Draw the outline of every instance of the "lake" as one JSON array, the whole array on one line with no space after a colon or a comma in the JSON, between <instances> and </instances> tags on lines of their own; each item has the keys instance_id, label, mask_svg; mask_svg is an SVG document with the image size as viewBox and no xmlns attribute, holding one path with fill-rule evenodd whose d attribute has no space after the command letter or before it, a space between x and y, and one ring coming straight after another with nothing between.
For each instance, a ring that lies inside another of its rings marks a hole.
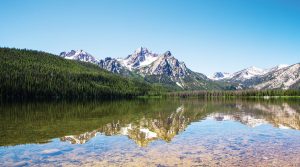
<instances>
[{"instance_id":1,"label":"lake","mask_svg":"<svg viewBox=\"0 0 300 167\"><path fill-rule=\"evenodd\" d=\"M28 103L5 103L0 105L0 166L300 166L300 100L259 100L233 99L229 100L221 99L206 100L202 99L139 99L137 100L103 101L81 102L50 102Z\"/></svg>"}]
</instances>

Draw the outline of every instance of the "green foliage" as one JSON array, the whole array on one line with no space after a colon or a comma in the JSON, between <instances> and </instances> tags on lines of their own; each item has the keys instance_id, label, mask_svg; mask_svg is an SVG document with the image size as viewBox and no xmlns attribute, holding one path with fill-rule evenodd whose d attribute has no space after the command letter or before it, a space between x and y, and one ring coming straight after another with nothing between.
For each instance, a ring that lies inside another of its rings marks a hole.
<instances>
[{"instance_id":1,"label":"green foliage","mask_svg":"<svg viewBox=\"0 0 300 167\"><path fill-rule=\"evenodd\" d=\"M128 79L99 68L98 66L88 63L64 59L48 53L23 49L0 48L0 98L5 99L14 98L23 99L49 99L66 98L70 99L87 98L110 98L131 97L143 95L147 95L150 91L152 93L156 92L157 88L152 88L151 85L136 79Z\"/></svg>"}]
</instances>

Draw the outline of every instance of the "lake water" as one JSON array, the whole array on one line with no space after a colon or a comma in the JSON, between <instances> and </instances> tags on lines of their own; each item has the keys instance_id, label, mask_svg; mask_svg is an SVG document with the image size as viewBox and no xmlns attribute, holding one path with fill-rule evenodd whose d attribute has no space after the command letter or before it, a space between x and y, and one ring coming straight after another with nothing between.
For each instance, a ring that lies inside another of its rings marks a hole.
<instances>
[{"instance_id":1,"label":"lake water","mask_svg":"<svg viewBox=\"0 0 300 167\"><path fill-rule=\"evenodd\" d=\"M0 109L0 166L300 166L300 100L226 100L172 99L166 100L154 99L149 100L112 101L106 102L80 102L1 104Z\"/></svg>"}]
</instances>

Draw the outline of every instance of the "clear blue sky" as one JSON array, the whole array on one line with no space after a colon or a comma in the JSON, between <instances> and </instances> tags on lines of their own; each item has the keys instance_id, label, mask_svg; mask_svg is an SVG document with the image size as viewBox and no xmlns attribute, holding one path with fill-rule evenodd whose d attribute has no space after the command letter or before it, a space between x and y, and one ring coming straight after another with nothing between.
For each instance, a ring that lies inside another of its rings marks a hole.
<instances>
[{"instance_id":1,"label":"clear blue sky","mask_svg":"<svg viewBox=\"0 0 300 167\"><path fill-rule=\"evenodd\" d=\"M35 49L58 54L62 51L67 51L73 49L82 49L99 58L109 57L125 57L139 47L144 46L155 52L160 53L170 50L179 60L184 62L193 70L207 74L219 71L233 72L252 65L263 68L267 68L279 64L291 64L300 62L300 1L283 0L180 0L70 0L1 0L0 7L0 46Z\"/></svg>"}]
</instances>

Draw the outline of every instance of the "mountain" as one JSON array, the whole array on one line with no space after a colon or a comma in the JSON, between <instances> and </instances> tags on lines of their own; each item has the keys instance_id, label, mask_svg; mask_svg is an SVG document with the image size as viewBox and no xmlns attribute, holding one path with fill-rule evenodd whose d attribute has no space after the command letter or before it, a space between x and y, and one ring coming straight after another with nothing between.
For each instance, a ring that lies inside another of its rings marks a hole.
<instances>
[{"instance_id":1,"label":"mountain","mask_svg":"<svg viewBox=\"0 0 300 167\"><path fill-rule=\"evenodd\" d=\"M300 80L300 71L299 64L300 63L289 66L285 65L279 65L269 69L263 70L256 70L260 72L258 72L250 77L239 80L235 78L230 78L227 82L235 83L239 83L242 88L243 86L243 89L254 89L258 90L267 89L298 89L300 88L299 84Z\"/></svg>"},{"instance_id":2,"label":"mountain","mask_svg":"<svg viewBox=\"0 0 300 167\"><path fill-rule=\"evenodd\" d=\"M59 56L65 58L65 59L76 60L82 61L84 62L88 62L96 64L100 61L95 58L95 57L88 53L82 50L76 50L78 51L72 50L69 52L61 52Z\"/></svg>"},{"instance_id":3,"label":"mountain","mask_svg":"<svg viewBox=\"0 0 300 167\"><path fill-rule=\"evenodd\" d=\"M186 67L185 63L180 61L174 57L170 51L168 51L159 55L155 55L151 58L147 60L147 59L140 64L143 64L136 69L137 73L144 77L147 82L154 83L160 83L172 85L177 86L183 89L210 89L210 86L215 86L215 84L210 82L210 81L204 74L194 72Z\"/></svg>"},{"instance_id":4,"label":"mountain","mask_svg":"<svg viewBox=\"0 0 300 167\"><path fill-rule=\"evenodd\" d=\"M159 55L154 53L153 53L146 48L142 47L136 49L133 54L129 55L124 59L119 59L119 60L122 64L124 66L130 70L137 69L138 69L145 66L149 65L158 59Z\"/></svg>"},{"instance_id":5,"label":"mountain","mask_svg":"<svg viewBox=\"0 0 300 167\"><path fill-rule=\"evenodd\" d=\"M280 69L287 67L289 65L282 64L280 65L278 65L269 69L263 69L253 66L239 71L231 74L232 73L224 72L217 72L213 74L214 75L210 77L210 79L215 80L222 80L239 81L244 81L248 79L249 79L266 74L266 73L273 72Z\"/></svg>"},{"instance_id":6,"label":"mountain","mask_svg":"<svg viewBox=\"0 0 300 167\"><path fill-rule=\"evenodd\" d=\"M227 72L218 72L214 73L212 76L208 77L213 80L221 80L231 77L231 74Z\"/></svg>"},{"instance_id":7,"label":"mountain","mask_svg":"<svg viewBox=\"0 0 300 167\"><path fill-rule=\"evenodd\" d=\"M213 75L210 79L220 82L220 81L234 85L236 89L255 89L259 90L264 89L300 89L299 82L299 75L300 71L298 66L300 64L295 64L291 66L286 65L282 65L278 65L269 69L262 69L255 67L250 67L237 72L231 74L227 73L218 72Z\"/></svg>"},{"instance_id":8,"label":"mountain","mask_svg":"<svg viewBox=\"0 0 300 167\"><path fill-rule=\"evenodd\" d=\"M262 76L254 78L251 80L253 84L251 86L252 88L260 90L263 89L285 89L283 90L294 88L300 88L300 63L286 67L277 69L273 71L269 72Z\"/></svg>"},{"instance_id":9,"label":"mountain","mask_svg":"<svg viewBox=\"0 0 300 167\"><path fill-rule=\"evenodd\" d=\"M252 67L247 68L243 70L233 73L228 79L230 79L232 81L244 81L253 77L262 75L266 73L266 71L262 69L252 66Z\"/></svg>"},{"instance_id":10,"label":"mountain","mask_svg":"<svg viewBox=\"0 0 300 167\"><path fill-rule=\"evenodd\" d=\"M170 51L168 51L163 54L157 57L153 62L149 63L146 65L142 66L139 68L139 72L144 75L165 75L163 74L169 75L172 80L176 80L180 79L180 78L188 75L188 70L186 66L183 62L179 62L174 56L173 57Z\"/></svg>"},{"instance_id":11,"label":"mountain","mask_svg":"<svg viewBox=\"0 0 300 167\"><path fill-rule=\"evenodd\" d=\"M90 54L82 50L72 50L69 52L64 52L60 53L60 57L75 60L93 63L106 70L123 76L135 78L146 81L147 83L160 84L176 90L195 90L232 89L299 89L299 69L293 65L293 67L286 65L279 65L269 69L263 69L253 66L231 74L226 72L217 72L212 76L208 78L203 74L192 71L186 66L184 62L179 62L170 51L166 51L165 53L161 54L154 53L144 47L140 47L131 54L124 58L113 58L109 57L99 60Z\"/></svg>"},{"instance_id":12,"label":"mountain","mask_svg":"<svg viewBox=\"0 0 300 167\"><path fill-rule=\"evenodd\" d=\"M24 49L20 49L0 48L0 91L0 98L7 99L12 98L29 99L44 98L51 99L66 98L70 99L77 98L111 98L130 97L147 94L153 90L151 85L145 82L134 79L126 78L109 72L100 68L96 65L90 63L82 62L80 61L90 61L95 62L97 60L87 53L82 51L72 51L68 53L61 53L62 58L48 53L28 50ZM66 60L71 58L81 60L77 61Z\"/></svg>"},{"instance_id":13,"label":"mountain","mask_svg":"<svg viewBox=\"0 0 300 167\"><path fill-rule=\"evenodd\" d=\"M124 76L132 76L143 79L148 82L158 84L160 84L177 89L216 89L220 89L221 86L213 82L204 75L200 73L194 72L186 67L185 63L180 61L174 57L170 51L168 51L162 54L153 53L143 46L137 49L131 54L124 58L119 58L117 59L109 57L99 61L91 55L81 50L80 51L62 52L59 56L69 59L77 60L81 61L85 61L96 64L102 68L107 70L111 72L120 74Z\"/></svg>"},{"instance_id":14,"label":"mountain","mask_svg":"<svg viewBox=\"0 0 300 167\"><path fill-rule=\"evenodd\" d=\"M110 71L114 73L121 73L121 71L123 68L121 64L115 59L108 57L103 60L101 60L98 62L97 63L100 67L107 70L108 71Z\"/></svg>"},{"instance_id":15,"label":"mountain","mask_svg":"<svg viewBox=\"0 0 300 167\"><path fill-rule=\"evenodd\" d=\"M214 75L210 77L210 79L215 80L224 80L234 82L239 82L244 81L253 77L265 74L268 71L259 68L257 67L252 66L252 67L247 68L231 74L227 72L217 72L213 74Z\"/></svg>"},{"instance_id":16,"label":"mountain","mask_svg":"<svg viewBox=\"0 0 300 167\"><path fill-rule=\"evenodd\" d=\"M281 69L289 66L290 65L285 64L282 64L278 65L269 69L264 70L267 72L265 73L272 72L273 72Z\"/></svg>"}]
</instances>

